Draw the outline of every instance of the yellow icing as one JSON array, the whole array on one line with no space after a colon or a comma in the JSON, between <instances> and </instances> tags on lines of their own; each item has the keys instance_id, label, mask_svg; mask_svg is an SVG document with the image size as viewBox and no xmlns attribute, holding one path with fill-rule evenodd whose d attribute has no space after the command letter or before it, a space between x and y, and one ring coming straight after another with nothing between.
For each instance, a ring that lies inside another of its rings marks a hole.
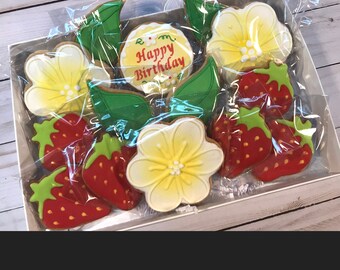
<instances>
[{"instance_id":1,"label":"yellow icing","mask_svg":"<svg viewBox=\"0 0 340 270\"><path fill-rule=\"evenodd\" d=\"M28 78L32 82L31 87L26 90L24 96L25 103L28 109L34 114L40 116L47 116L52 113L60 113L72 111L75 112L81 112L86 102L88 94L88 90L86 80L92 80L101 81L104 85L109 86L110 76L103 68L90 64L85 55L77 45L69 44L63 44L56 49L55 53L41 54L37 54L29 58L25 65L25 72Z\"/></svg>"},{"instance_id":2,"label":"yellow icing","mask_svg":"<svg viewBox=\"0 0 340 270\"><path fill-rule=\"evenodd\" d=\"M222 163L224 158L223 151L214 143L206 141L205 127L199 119L187 117L178 119L170 125L158 124L153 124L145 127L141 132L138 138L137 143L138 153L129 163L127 169L127 179L134 187L144 192L148 205L153 209L160 212L170 211L176 208L181 203L195 204L207 197L210 191L210 177L218 170Z\"/></svg>"},{"instance_id":3,"label":"yellow icing","mask_svg":"<svg viewBox=\"0 0 340 270\"><path fill-rule=\"evenodd\" d=\"M130 33L126 40L120 55L120 65L125 79L133 86L147 94L152 93L165 93L177 86L179 81L189 76L192 70L193 56L193 52L190 43L181 30L176 29L169 24L150 23L141 25Z\"/></svg>"},{"instance_id":4,"label":"yellow icing","mask_svg":"<svg viewBox=\"0 0 340 270\"><path fill-rule=\"evenodd\" d=\"M207 45L207 53L213 56L219 67L223 68L226 79L232 79L240 72L253 68L266 67L269 60L274 59L279 59L284 62L291 52L293 44L292 37L287 27L279 22L275 12L270 5L258 2L254 2L241 9L227 8L218 13L213 22L212 29L213 35Z\"/></svg>"}]
</instances>

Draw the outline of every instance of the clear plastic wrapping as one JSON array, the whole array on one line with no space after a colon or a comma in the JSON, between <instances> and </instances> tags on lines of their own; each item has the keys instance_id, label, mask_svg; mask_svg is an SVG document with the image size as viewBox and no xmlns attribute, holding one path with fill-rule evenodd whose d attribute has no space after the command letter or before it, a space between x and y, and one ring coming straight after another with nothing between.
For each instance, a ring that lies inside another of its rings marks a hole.
<instances>
[{"instance_id":1,"label":"clear plastic wrapping","mask_svg":"<svg viewBox=\"0 0 340 270\"><path fill-rule=\"evenodd\" d=\"M274 185L279 186L330 173L328 161L321 153L328 143L325 116L314 112L315 104L324 98L321 90L318 95L306 87L306 70L311 70L305 64L300 52L305 45L290 10L291 1L213 1L195 0L175 1L98 1L65 8L68 19L59 17L60 11L51 12L57 23L46 38L30 41L15 49L12 67L18 99L22 110L18 112L24 141L27 147L25 154L30 161L23 169L24 198L40 229L61 229L84 230L105 229L134 220L147 220L155 216L179 215L190 212L197 212L200 207L234 199L265 190ZM300 0L293 13L299 14L309 6Z\"/></svg>"}]
</instances>

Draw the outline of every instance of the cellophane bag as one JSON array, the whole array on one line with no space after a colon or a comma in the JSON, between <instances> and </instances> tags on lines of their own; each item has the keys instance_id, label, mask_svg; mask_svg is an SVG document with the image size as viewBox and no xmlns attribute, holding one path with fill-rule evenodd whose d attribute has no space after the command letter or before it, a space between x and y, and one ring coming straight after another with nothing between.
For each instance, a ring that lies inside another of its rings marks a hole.
<instances>
[{"instance_id":1,"label":"cellophane bag","mask_svg":"<svg viewBox=\"0 0 340 270\"><path fill-rule=\"evenodd\" d=\"M73 1L74 5L49 12L55 25L44 38L27 42L17 50L12 65L22 109L18 114L29 158L23 179L24 195L28 210L33 216L39 230L91 230L124 229L132 221L148 222L157 217L181 216L190 212L197 213L205 207L274 189L325 174L330 172L327 159L320 153L326 144L325 116L312 111L323 95L313 93L306 87L304 70L309 69L297 53L306 45L297 32L312 22L304 14L316 1L263 0L259 1L152 0L148 1L126 0L110 1Z\"/></svg>"}]
</instances>

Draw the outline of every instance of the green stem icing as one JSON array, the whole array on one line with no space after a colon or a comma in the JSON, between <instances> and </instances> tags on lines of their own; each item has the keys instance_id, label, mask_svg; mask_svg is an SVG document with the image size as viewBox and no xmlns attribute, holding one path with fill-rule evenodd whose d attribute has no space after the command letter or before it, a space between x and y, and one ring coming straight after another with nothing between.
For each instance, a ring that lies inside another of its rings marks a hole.
<instances>
[{"instance_id":1,"label":"green stem icing","mask_svg":"<svg viewBox=\"0 0 340 270\"><path fill-rule=\"evenodd\" d=\"M104 3L98 9L94 11L88 16L78 32L77 33L77 39L79 44L87 49L93 56L95 60L101 60L109 64L114 62L117 59L120 48L121 39L120 20L120 12L124 3L122 0L117 0Z\"/></svg>"},{"instance_id":2,"label":"green stem icing","mask_svg":"<svg viewBox=\"0 0 340 270\"><path fill-rule=\"evenodd\" d=\"M102 90L100 87L89 81L88 85L90 92L91 99L95 113L97 114L102 125L108 131L116 131L122 139L130 141L132 137L136 137L136 133L153 117L151 108L148 101L142 96L129 91L122 91L110 92Z\"/></svg>"},{"instance_id":3,"label":"green stem icing","mask_svg":"<svg viewBox=\"0 0 340 270\"><path fill-rule=\"evenodd\" d=\"M176 40L176 38L174 38L170 35L162 35L157 38L159 39L163 39L161 40L170 39L170 41L175 42Z\"/></svg>"},{"instance_id":4,"label":"green stem icing","mask_svg":"<svg viewBox=\"0 0 340 270\"><path fill-rule=\"evenodd\" d=\"M294 95L294 91L291 83L290 80L288 72L288 66L285 64L281 64L277 65L274 61L271 61L268 69L256 69L255 68L254 73L258 74L262 74L269 75L269 80L265 83L269 84L275 80L278 84L278 91L280 91L282 85L284 85L288 88L291 95L292 96Z\"/></svg>"},{"instance_id":5,"label":"green stem icing","mask_svg":"<svg viewBox=\"0 0 340 270\"><path fill-rule=\"evenodd\" d=\"M197 40L201 41L201 42L205 43L212 37L211 30L211 24L214 17L219 10L226 8L226 6L212 1L208 2L204 0L185 0L185 8L188 19L190 24L194 31L193 32Z\"/></svg>"},{"instance_id":6,"label":"green stem icing","mask_svg":"<svg viewBox=\"0 0 340 270\"><path fill-rule=\"evenodd\" d=\"M112 157L112 153L118 151L120 152L123 145L118 138L114 137L112 137L108 134L104 134L100 142L95 143L93 153L90 155L85 164L85 169L88 169L98 157L104 155L110 161Z\"/></svg>"},{"instance_id":7,"label":"green stem icing","mask_svg":"<svg viewBox=\"0 0 340 270\"><path fill-rule=\"evenodd\" d=\"M295 129L294 137L295 136L299 136L301 139L300 145L303 147L306 143L309 146L312 151L313 154L314 152L314 145L312 139L312 137L316 130L315 128L312 128L312 124L308 119L304 124L299 116L295 116L293 121L283 120L284 119L276 120L279 124L285 125Z\"/></svg>"},{"instance_id":8,"label":"green stem icing","mask_svg":"<svg viewBox=\"0 0 340 270\"><path fill-rule=\"evenodd\" d=\"M43 212L44 202L49 199L53 200L57 200L56 199L52 194L51 192L54 187L62 187L63 185L56 182L55 180L56 176L65 171L66 167L65 166L56 170L48 176L44 178L38 183L32 183L30 186L34 193L33 194L30 199L30 202L38 202L38 208L39 218L42 219L43 217Z\"/></svg>"},{"instance_id":9,"label":"green stem icing","mask_svg":"<svg viewBox=\"0 0 340 270\"><path fill-rule=\"evenodd\" d=\"M270 139L272 138L271 132L266 124L264 119L260 114L260 109L259 107L255 107L251 109L243 108L245 107L240 107L239 112L236 117L237 121L237 125L243 124L246 125L248 130L250 130L253 128L257 127L262 129L267 137ZM234 118L233 114L230 118Z\"/></svg>"},{"instance_id":10,"label":"green stem icing","mask_svg":"<svg viewBox=\"0 0 340 270\"><path fill-rule=\"evenodd\" d=\"M201 118L205 123L209 120L214 109L216 102L217 95L220 90L218 71L216 64L213 58L209 57L205 65L197 72L186 80L175 92L170 101L170 115L174 116L193 115Z\"/></svg>"},{"instance_id":11,"label":"green stem icing","mask_svg":"<svg viewBox=\"0 0 340 270\"><path fill-rule=\"evenodd\" d=\"M49 145L53 147L54 145L51 138L51 134L59 131L54 128L54 124L60 119L58 118L52 118L54 119L44 121L40 124L36 122L33 126L35 131L36 131L36 135L31 140L39 143L39 160L40 158L43 163L43 159L45 154L45 148L48 144Z\"/></svg>"}]
</instances>

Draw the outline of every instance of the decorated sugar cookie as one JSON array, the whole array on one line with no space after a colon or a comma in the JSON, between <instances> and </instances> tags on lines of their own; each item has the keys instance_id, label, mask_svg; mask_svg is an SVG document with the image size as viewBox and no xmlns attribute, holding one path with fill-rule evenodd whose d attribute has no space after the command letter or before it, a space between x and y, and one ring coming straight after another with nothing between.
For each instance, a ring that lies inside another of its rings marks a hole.
<instances>
[{"instance_id":1,"label":"decorated sugar cookie","mask_svg":"<svg viewBox=\"0 0 340 270\"><path fill-rule=\"evenodd\" d=\"M221 146L224 153L225 159L219 172L222 177L234 178L268 157L272 149L272 135L264 119L260 114L260 108L256 107L249 109L241 107L238 113L232 113L222 114L213 122L212 127L211 137L217 141Z\"/></svg>"},{"instance_id":2,"label":"decorated sugar cookie","mask_svg":"<svg viewBox=\"0 0 340 270\"><path fill-rule=\"evenodd\" d=\"M217 96L220 90L220 87L218 71L215 61L212 57L208 57L201 69L181 83L175 91L168 96L168 104L171 117L186 116L190 115L198 117L206 123L209 121L216 104Z\"/></svg>"},{"instance_id":3,"label":"decorated sugar cookie","mask_svg":"<svg viewBox=\"0 0 340 270\"><path fill-rule=\"evenodd\" d=\"M134 145L139 133L140 129L150 121L153 116L152 109L147 99L141 94L132 91L112 89L105 87L101 87L93 83L89 82L88 86L90 91L91 99L94 111L97 115L100 122L105 130L106 131L110 132L114 131L119 137L130 145Z\"/></svg>"},{"instance_id":4,"label":"decorated sugar cookie","mask_svg":"<svg viewBox=\"0 0 340 270\"><path fill-rule=\"evenodd\" d=\"M77 114L73 113L69 113L61 117L48 119L47 119L40 123L35 123L33 126L35 133L31 140L38 144L38 149L39 159L43 167L51 171L61 166L69 164L78 164L82 162L85 157L86 152L90 149L92 143L93 135L88 125L86 120Z\"/></svg>"},{"instance_id":5,"label":"decorated sugar cookie","mask_svg":"<svg viewBox=\"0 0 340 270\"><path fill-rule=\"evenodd\" d=\"M173 27L169 24L151 23L140 25L128 35L120 55L120 64L122 72L125 78L131 85L147 94L152 93L166 93L174 88L180 80L189 76L192 70L193 58L193 50L188 40L183 32Z\"/></svg>"},{"instance_id":6,"label":"decorated sugar cookie","mask_svg":"<svg viewBox=\"0 0 340 270\"><path fill-rule=\"evenodd\" d=\"M112 137L108 134L104 134L101 140L95 142L93 148L84 162L83 174L83 178L87 186L92 192L112 205L123 210L128 210L134 208L139 202L141 198L141 193L135 190L126 179L126 168L129 161L136 151L136 147L130 147L124 146L122 142L116 137Z\"/></svg>"},{"instance_id":7,"label":"decorated sugar cookie","mask_svg":"<svg viewBox=\"0 0 340 270\"><path fill-rule=\"evenodd\" d=\"M258 179L267 182L272 181L280 177L298 173L305 169L311 162L314 152L314 147L312 139L316 129L312 127L312 123L309 121L302 121L300 117L296 116L292 121L280 119L270 121L268 125L271 130L275 147L268 158L259 164L252 170L252 174Z\"/></svg>"},{"instance_id":8,"label":"decorated sugar cookie","mask_svg":"<svg viewBox=\"0 0 340 270\"><path fill-rule=\"evenodd\" d=\"M108 215L111 211L111 207L97 197L95 197L87 190L81 177L81 171L72 172L65 166L58 168L50 174L44 177L37 183L32 183L30 186L34 194L30 198L30 202L38 205L38 215L45 227L49 229L67 229L76 227L98 219Z\"/></svg>"},{"instance_id":9,"label":"decorated sugar cookie","mask_svg":"<svg viewBox=\"0 0 340 270\"><path fill-rule=\"evenodd\" d=\"M237 83L238 87L237 98L237 103L243 106L249 107L251 108L257 106L261 108L261 112L267 117L281 117L289 110L293 100L294 94L294 90L289 77L288 71L288 67L286 64L278 63L271 61L268 68L259 69L255 69L242 75Z\"/></svg>"},{"instance_id":10,"label":"decorated sugar cookie","mask_svg":"<svg viewBox=\"0 0 340 270\"><path fill-rule=\"evenodd\" d=\"M202 121L196 118L190 117L184 117L178 119L170 124L152 124L145 127L141 132L138 138L137 147L137 154L129 163L127 169L127 177L129 182L136 188L144 192L148 205L153 209L160 212L170 211L178 207L181 203L194 204L199 202L206 198L209 194L211 186L210 181L211 176L218 170L223 161L223 153L219 146L213 141L207 139L205 128Z\"/></svg>"},{"instance_id":11,"label":"decorated sugar cookie","mask_svg":"<svg viewBox=\"0 0 340 270\"><path fill-rule=\"evenodd\" d=\"M268 61L276 58L284 62L292 50L293 42L289 29L279 21L274 10L270 5L259 2L254 2L241 9L237 9L229 7L219 12L214 19L212 26L212 31L213 35L207 45L207 53L214 57L219 67L223 68L226 78L230 80L239 72L247 71L253 68L259 68L267 66Z\"/></svg>"},{"instance_id":12,"label":"decorated sugar cookie","mask_svg":"<svg viewBox=\"0 0 340 270\"><path fill-rule=\"evenodd\" d=\"M49 116L50 114L57 113L61 114L65 112L82 112L86 105L88 98L87 80L95 81L108 86L110 85L110 75L106 70L89 62L86 54L81 50L77 44L73 43L63 43L58 45L54 52L38 52L31 55L25 63L25 72L28 80L31 82L24 93L24 101L30 112L38 116Z\"/></svg>"}]
</instances>

